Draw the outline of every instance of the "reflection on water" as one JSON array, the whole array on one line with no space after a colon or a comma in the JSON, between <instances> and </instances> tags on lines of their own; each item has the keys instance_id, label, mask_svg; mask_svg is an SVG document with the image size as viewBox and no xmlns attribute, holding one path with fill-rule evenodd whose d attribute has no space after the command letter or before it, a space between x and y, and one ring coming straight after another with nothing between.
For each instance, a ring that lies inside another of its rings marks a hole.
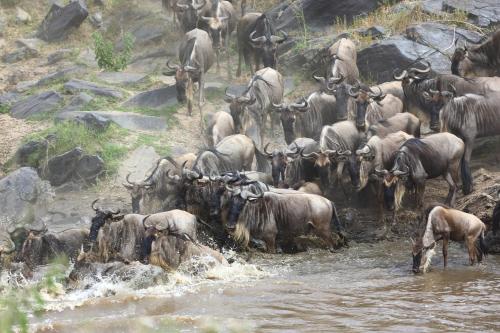
<instances>
[{"instance_id":1,"label":"reflection on water","mask_svg":"<svg viewBox=\"0 0 500 333\"><path fill-rule=\"evenodd\" d=\"M189 276L180 272L173 276L167 284L137 290L114 283L109 297L104 293L93 293L92 289L107 288L98 284L89 290L69 293L62 298L67 302L79 298L78 307L60 309L61 300L54 301L53 308L60 311L49 311L41 319L33 319L36 328L43 332L145 332L166 331L158 327L173 326L184 332L213 330L228 332L324 332L339 331L428 332L441 330L470 331L499 331L500 324L500 259L489 255L484 266L466 267L467 255L463 248L456 245L450 247L449 269L443 271L440 252L433 260L432 271L425 275L414 276L410 269L410 244L400 241L395 243L358 244L334 254L324 251L316 250L296 255L255 255L248 264L235 264L231 267L210 269L199 276Z\"/></svg>"}]
</instances>

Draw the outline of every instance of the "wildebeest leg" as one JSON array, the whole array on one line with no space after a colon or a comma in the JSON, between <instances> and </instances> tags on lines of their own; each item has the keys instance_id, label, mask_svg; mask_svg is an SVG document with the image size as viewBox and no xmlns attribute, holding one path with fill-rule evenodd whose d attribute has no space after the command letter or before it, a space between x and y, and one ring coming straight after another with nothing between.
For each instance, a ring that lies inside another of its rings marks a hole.
<instances>
[{"instance_id":1,"label":"wildebeest leg","mask_svg":"<svg viewBox=\"0 0 500 333\"><path fill-rule=\"evenodd\" d=\"M227 70L228 78L231 79L232 79L231 65L231 60L229 46L229 37L230 39L229 24L226 29L227 29L225 35L224 39L225 45L225 50L227 57Z\"/></svg>"},{"instance_id":2,"label":"wildebeest leg","mask_svg":"<svg viewBox=\"0 0 500 333\"><path fill-rule=\"evenodd\" d=\"M448 267L447 266L447 262L448 248L448 244L449 240L448 236L444 236L443 239L443 249L442 247L443 258L444 268Z\"/></svg>"},{"instance_id":3,"label":"wildebeest leg","mask_svg":"<svg viewBox=\"0 0 500 333\"><path fill-rule=\"evenodd\" d=\"M191 78L188 78L187 93L187 100L188 116L191 116L192 114L193 95L193 83Z\"/></svg>"},{"instance_id":4,"label":"wildebeest leg","mask_svg":"<svg viewBox=\"0 0 500 333\"><path fill-rule=\"evenodd\" d=\"M469 255L469 259L470 265L474 265L476 256L476 252L475 241L474 237L468 236L466 236L466 244L468 251Z\"/></svg>"},{"instance_id":5,"label":"wildebeest leg","mask_svg":"<svg viewBox=\"0 0 500 333\"><path fill-rule=\"evenodd\" d=\"M465 145L465 149L462 163L461 168L463 187L463 194L470 194L473 190L473 182L470 169L470 163L473 146L474 140L472 139L465 139L464 141Z\"/></svg>"},{"instance_id":6,"label":"wildebeest leg","mask_svg":"<svg viewBox=\"0 0 500 333\"><path fill-rule=\"evenodd\" d=\"M220 48L216 49L216 60L217 64L216 69L216 74L220 74L220 49L218 49Z\"/></svg>"},{"instance_id":7,"label":"wildebeest leg","mask_svg":"<svg viewBox=\"0 0 500 333\"><path fill-rule=\"evenodd\" d=\"M237 42L238 46L238 63L236 75L238 77L242 76L241 75L242 57L243 55L245 59L245 63L247 63L248 56L247 56L245 52L245 56L241 47L240 49L239 42Z\"/></svg>"},{"instance_id":8,"label":"wildebeest leg","mask_svg":"<svg viewBox=\"0 0 500 333\"><path fill-rule=\"evenodd\" d=\"M453 171L448 171L445 176L445 180L448 182L449 186L449 190L446 201L445 203L450 206L453 207L455 206L455 202L457 189L457 177L453 177L451 173Z\"/></svg>"},{"instance_id":9,"label":"wildebeest leg","mask_svg":"<svg viewBox=\"0 0 500 333\"><path fill-rule=\"evenodd\" d=\"M421 181L420 181L415 184L416 202L417 208L422 208L423 204L423 200L425 189L425 180Z\"/></svg>"},{"instance_id":10,"label":"wildebeest leg","mask_svg":"<svg viewBox=\"0 0 500 333\"><path fill-rule=\"evenodd\" d=\"M270 234L272 235L266 235L263 240L266 244L267 252L270 253L276 253L276 235L274 234Z\"/></svg>"},{"instance_id":11,"label":"wildebeest leg","mask_svg":"<svg viewBox=\"0 0 500 333\"><path fill-rule=\"evenodd\" d=\"M376 190L378 206L379 220L385 228L386 226L385 216L384 211L385 200L383 188L384 185L378 182Z\"/></svg>"},{"instance_id":12,"label":"wildebeest leg","mask_svg":"<svg viewBox=\"0 0 500 333\"><path fill-rule=\"evenodd\" d=\"M260 62L261 58L258 52L259 51L255 52L254 51L253 55L255 67L255 72L252 68L252 75L260 69Z\"/></svg>"}]
</instances>

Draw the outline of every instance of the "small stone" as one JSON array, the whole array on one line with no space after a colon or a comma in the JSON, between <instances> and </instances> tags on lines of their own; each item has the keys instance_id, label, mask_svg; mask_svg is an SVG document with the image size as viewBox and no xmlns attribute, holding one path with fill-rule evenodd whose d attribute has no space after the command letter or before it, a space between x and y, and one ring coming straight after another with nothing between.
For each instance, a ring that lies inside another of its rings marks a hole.
<instances>
[{"instance_id":1,"label":"small stone","mask_svg":"<svg viewBox=\"0 0 500 333\"><path fill-rule=\"evenodd\" d=\"M16 7L16 22L19 23L27 24L28 23L32 20L30 15L20 7Z\"/></svg>"},{"instance_id":2,"label":"small stone","mask_svg":"<svg viewBox=\"0 0 500 333\"><path fill-rule=\"evenodd\" d=\"M70 49L61 49L47 56L47 65L52 65L64 59L66 59L70 57L73 51Z\"/></svg>"},{"instance_id":3,"label":"small stone","mask_svg":"<svg viewBox=\"0 0 500 333\"><path fill-rule=\"evenodd\" d=\"M85 114L76 116L75 121L86 126L87 127L99 132L103 132L110 126L111 122L110 120L103 117L97 114L95 114L91 112L86 112Z\"/></svg>"},{"instance_id":4,"label":"small stone","mask_svg":"<svg viewBox=\"0 0 500 333\"><path fill-rule=\"evenodd\" d=\"M14 63L25 60L37 57L39 56L39 53L29 49L29 48L25 47L21 47L12 52L6 54L2 57L2 61L9 64Z\"/></svg>"}]
</instances>

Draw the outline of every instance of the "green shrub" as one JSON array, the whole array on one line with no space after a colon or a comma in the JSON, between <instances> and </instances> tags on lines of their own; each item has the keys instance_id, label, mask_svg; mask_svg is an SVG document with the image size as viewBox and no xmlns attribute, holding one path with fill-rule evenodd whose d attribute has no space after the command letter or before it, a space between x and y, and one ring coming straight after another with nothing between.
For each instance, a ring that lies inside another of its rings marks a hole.
<instances>
[{"instance_id":1,"label":"green shrub","mask_svg":"<svg viewBox=\"0 0 500 333\"><path fill-rule=\"evenodd\" d=\"M99 32L94 32L92 36L94 40L95 55L98 63L99 68L109 71L119 71L124 70L127 66L131 58L131 52L133 48L134 42L132 35L128 33L124 36L123 41L123 49L121 52L117 52L114 47L112 42L104 38Z\"/></svg>"}]
</instances>

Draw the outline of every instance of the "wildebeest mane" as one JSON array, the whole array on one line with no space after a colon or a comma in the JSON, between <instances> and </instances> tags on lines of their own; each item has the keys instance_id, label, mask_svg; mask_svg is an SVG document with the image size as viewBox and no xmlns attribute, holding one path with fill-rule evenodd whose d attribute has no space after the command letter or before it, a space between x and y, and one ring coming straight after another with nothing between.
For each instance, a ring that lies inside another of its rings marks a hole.
<instances>
[{"instance_id":1,"label":"wildebeest mane","mask_svg":"<svg viewBox=\"0 0 500 333\"><path fill-rule=\"evenodd\" d=\"M500 114L497 110L498 104L494 106L495 102L500 103L500 98L493 99L491 103L483 96L472 94L467 94L463 96L455 98L448 103L443 109L441 113L441 122L443 129L449 130L453 132L462 132L466 130L470 122L475 122L480 134L488 132L492 126L497 124Z\"/></svg>"},{"instance_id":2,"label":"wildebeest mane","mask_svg":"<svg viewBox=\"0 0 500 333\"><path fill-rule=\"evenodd\" d=\"M421 140L417 138L411 138L404 143L396 154L396 159L397 159L407 165L411 170L415 170L418 166L420 160L420 156L425 156L426 159L433 159L433 156L439 156L439 152L435 151L432 147ZM401 149L405 147L408 149L408 153Z\"/></svg>"},{"instance_id":3,"label":"wildebeest mane","mask_svg":"<svg viewBox=\"0 0 500 333\"><path fill-rule=\"evenodd\" d=\"M484 67L498 68L500 65L500 30L497 30L490 38L478 46L468 51L467 58L472 62L479 66Z\"/></svg>"},{"instance_id":4,"label":"wildebeest mane","mask_svg":"<svg viewBox=\"0 0 500 333\"><path fill-rule=\"evenodd\" d=\"M423 95L423 91L428 91L431 89L436 90L436 78L428 79L415 80L409 84L403 86L403 91L406 99L411 102L421 107L425 110L430 110L431 106L430 102L425 99Z\"/></svg>"},{"instance_id":5,"label":"wildebeest mane","mask_svg":"<svg viewBox=\"0 0 500 333\"><path fill-rule=\"evenodd\" d=\"M213 175L212 171L216 172L216 175L220 175L223 172L232 171L233 168L226 158L227 155L220 152L215 148L204 148L197 153L197 158L193 164L192 170L193 170L199 173L203 173L203 170L201 168L206 158L206 153L212 153L216 158L216 166L218 170L210 170L210 173L206 176Z\"/></svg>"}]
</instances>

